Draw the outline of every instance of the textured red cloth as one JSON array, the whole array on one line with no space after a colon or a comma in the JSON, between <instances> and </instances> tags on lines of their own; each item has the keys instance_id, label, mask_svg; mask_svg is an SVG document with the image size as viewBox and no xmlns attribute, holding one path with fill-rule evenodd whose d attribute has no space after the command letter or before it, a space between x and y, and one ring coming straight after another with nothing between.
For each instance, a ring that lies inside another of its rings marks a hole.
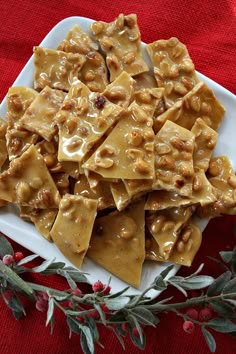
<instances>
[{"instance_id":1,"label":"textured red cloth","mask_svg":"<svg viewBox=\"0 0 236 354\"><path fill-rule=\"evenodd\" d=\"M77 0L23 0L19 1L11 0L1 0L0 23L1 23L0 40L0 101L5 95L8 88L13 82L31 55L33 46L39 44L44 37L58 21L70 16L81 16L108 21L112 20L120 13L137 13L143 41L149 42L162 38L177 37L188 46L189 51L197 70L208 76L236 94L235 83L236 25L236 4L235 0L204 1L200 0L191 1L187 0L151 0L143 2L135 0L117 1L101 0L97 1ZM79 338L75 336L68 340L68 330L62 315L56 313L56 322L54 334L50 335L50 329L45 327L45 314L37 311L30 305L26 303L27 317L15 322L10 312L3 303L0 303L0 318L1 322L0 339L0 353L5 354L29 354L33 353L70 354L81 353ZM182 331L182 319L172 315L161 315L161 323L155 328L146 328L147 341L145 353L158 353L162 354L175 353L208 353L208 349L198 327L191 336ZM224 217L211 221L204 233L204 238L202 247L194 262L193 270L202 262L206 263L204 273L216 276L220 271L217 265L208 259L207 255L217 257L219 251L231 248L236 244L233 235L233 228L236 217ZM101 327L101 341L106 349L97 348L97 353L118 353L122 351L120 345L114 335ZM236 352L236 340L224 334L215 334L217 345L217 353L231 354ZM47 285L58 287L62 287L62 280L57 277L53 277L47 280ZM143 353L132 345L131 340L126 340L126 351L133 353ZM172 291L171 294L177 299L183 299L176 291ZM179 274L189 274L190 271L182 268ZM19 245L13 244L17 250L23 250ZM36 275L34 281L41 281Z\"/></svg>"}]
</instances>

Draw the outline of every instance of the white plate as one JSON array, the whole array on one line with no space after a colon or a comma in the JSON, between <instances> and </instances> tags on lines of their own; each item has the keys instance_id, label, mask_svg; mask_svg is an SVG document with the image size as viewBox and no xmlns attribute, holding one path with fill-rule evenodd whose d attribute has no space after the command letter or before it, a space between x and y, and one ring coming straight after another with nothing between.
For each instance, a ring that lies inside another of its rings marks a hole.
<instances>
[{"instance_id":1,"label":"white plate","mask_svg":"<svg viewBox=\"0 0 236 354\"><path fill-rule=\"evenodd\" d=\"M12 204L8 206L0 209L0 231L7 235L12 239L28 249L46 259L50 259L55 258L71 266L71 264L61 253L54 244L49 243L39 234L33 225L26 222L19 218L17 214L16 209ZM226 109L226 113L225 118L219 130L219 140L214 152L217 155L227 155L230 159L234 168L236 167L236 156L235 152L236 146L235 136L236 126L235 114L236 108L236 97L231 93L216 83L199 73L200 79L206 82L214 91L216 95ZM80 17L69 17L58 23L49 33L39 46L57 49L56 48L74 24L79 24L83 30L89 31L89 27L93 20ZM139 289L129 288L129 294L138 294L149 286L157 275L170 264L160 264L153 262L145 262L143 269L141 285ZM105 270L86 258L81 271L88 272L88 278L91 283L100 280L106 284L111 274ZM32 56L12 86L33 86L33 80L34 66ZM113 292L123 289L127 284L112 275L111 284ZM0 107L0 116L4 117L6 113L6 97ZM202 220L199 224L200 228L203 230L207 224L208 220ZM158 292L152 291L147 294L152 297L156 296ZM175 265L172 274L176 273L179 267Z\"/></svg>"}]
</instances>

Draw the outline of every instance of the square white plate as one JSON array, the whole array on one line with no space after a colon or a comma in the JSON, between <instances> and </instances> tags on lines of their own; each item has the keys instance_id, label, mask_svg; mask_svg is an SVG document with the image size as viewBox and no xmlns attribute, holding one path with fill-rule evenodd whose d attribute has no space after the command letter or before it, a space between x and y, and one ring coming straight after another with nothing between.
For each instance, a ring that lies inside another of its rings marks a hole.
<instances>
[{"instance_id":1,"label":"square white plate","mask_svg":"<svg viewBox=\"0 0 236 354\"><path fill-rule=\"evenodd\" d=\"M33 225L22 220L17 214L17 210L14 205L10 205L0 209L0 231L7 235L12 239L28 249L46 259L56 259L64 262L69 265L72 265L61 253L55 245L45 240L38 232ZM207 83L207 85L213 89L216 95L226 109L225 117L219 131L219 139L213 155L228 155L235 170L236 166L236 143L235 139L236 123L235 117L236 107L236 96L213 81L199 73L199 78ZM39 46L56 49L59 44L69 31L75 24L79 24L82 29L89 33L89 27L93 20L81 17L69 17L58 23L48 34ZM145 262L143 269L141 285L139 289L130 287L127 293L132 294L138 294L148 287L157 275L166 268L169 264L161 264L154 262ZM83 266L81 270L88 273L88 280L92 283L98 280L107 283L111 275L110 273L86 258ZM32 56L12 86L24 86L33 87L34 65ZM112 292L116 292L127 286L127 284L114 276L112 276L111 281ZM0 108L0 116L5 118L6 110L6 97L2 102ZM207 224L208 220L202 220L197 222L202 231ZM159 293L155 291L152 291L147 294L153 298ZM171 274L175 274L180 266L175 266ZM149 62L146 54L144 50L145 59ZM143 42L143 48L146 46Z\"/></svg>"}]
</instances>

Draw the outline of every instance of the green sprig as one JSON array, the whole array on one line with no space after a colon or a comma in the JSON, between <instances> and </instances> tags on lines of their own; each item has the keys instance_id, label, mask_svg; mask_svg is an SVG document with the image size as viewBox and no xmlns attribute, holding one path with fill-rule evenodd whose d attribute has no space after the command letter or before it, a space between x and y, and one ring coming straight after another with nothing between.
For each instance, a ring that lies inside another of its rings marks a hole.
<instances>
[{"instance_id":1,"label":"green sprig","mask_svg":"<svg viewBox=\"0 0 236 354\"><path fill-rule=\"evenodd\" d=\"M0 259L0 293L6 304L12 311L15 318L19 319L22 315L26 315L24 308L17 294L22 294L40 305L40 300L47 307L46 326L51 326L51 333L54 327L54 312L56 307L63 312L67 319L70 334L75 333L79 335L81 347L84 353L89 354L94 353L96 343L102 346L99 340L99 333L97 324L101 324L114 333L124 349L124 336L129 335L133 343L141 349L145 348L146 339L143 326L155 327L160 323L159 314L172 312L186 320L191 321L195 324L201 326L202 333L211 352L215 352L216 344L212 331L234 334L236 333L235 313L236 305L236 249L220 253L222 261L216 260L218 264L223 265L224 272L216 279L210 276L198 274L203 270L203 264L192 274L186 277L176 276L171 276L172 266L168 267L156 277L152 284L139 295L133 296L127 294L128 287L116 293L105 293L101 291L78 295L73 290L77 289L80 282L88 282L86 275L72 267L67 267L63 262L49 261L43 261L39 266L31 268L27 267L27 263L35 259L36 255L26 257L17 263L7 265ZM46 276L56 274L65 278L70 288L66 290L59 290L23 280L21 276L25 273L39 273ZM182 311L195 306L210 306L218 313L218 317L213 318L206 322L202 322L198 320L189 318L187 314ZM182 302L174 302L172 297L154 301L147 296L150 290L166 291L170 287L175 287L187 298ZM7 254L14 255L12 247L4 236L0 236L0 258ZM188 298L188 290L201 290L199 297Z\"/></svg>"}]
</instances>

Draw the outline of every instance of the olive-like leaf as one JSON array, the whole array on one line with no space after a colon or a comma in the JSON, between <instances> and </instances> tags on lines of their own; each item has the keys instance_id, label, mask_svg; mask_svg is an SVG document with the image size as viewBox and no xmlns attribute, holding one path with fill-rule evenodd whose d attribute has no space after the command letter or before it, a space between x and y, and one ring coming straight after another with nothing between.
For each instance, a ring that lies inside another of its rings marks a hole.
<instances>
[{"instance_id":1,"label":"olive-like leaf","mask_svg":"<svg viewBox=\"0 0 236 354\"><path fill-rule=\"evenodd\" d=\"M174 267L174 265L171 265L167 267L160 273L160 275L164 280L166 278Z\"/></svg>"},{"instance_id":2,"label":"olive-like leaf","mask_svg":"<svg viewBox=\"0 0 236 354\"><path fill-rule=\"evenodd\" d=\"M230 271L226 271L226 272L222 274L217 278L215 280L209 287L207 291L207 295L210 296L215 296L220 294L225 286L230 280L232 275Z\"/></svg>"},{"instance_id":3,"label":"olive-like leaf","mask_svg":"<svg viewBox=\"0 0 236 354\"><path fill-rule=\"evenodd\" d=\"M31 287L9 267L2 263L4 262L0 261L0 274L2 271L2 274L6 277L7 277L8 282L17 287L20 291L24 292L28 295L32 295L34 291L33 291Z\"/></svg>"},{"instance_id":4,"label":"olive-like leaf","mask_svg":"<svg viewBox=\"0 0 236 354\"><path fill-rule=\"evenodd\" d=\"M113 298L112 299L110 298L104 299L104 301L109 310L116 310L116 311L124 308L129 302L129 297L127 296L119 296L121 297Z\"/></svg>"},{"instance_id":5,"label":"olive-like leaf","mask_svg":"<svg viewBox=\"0 0 236 354\"><path fill-rule=\"evenodd\" d=\"M214 353L216 350L216 343L214 338L210 332L204 327L202 327L202 332L203 334L210 351L210 352Z\"/></svg>"},{"instance_id":6,"label":"olive-like leaf","mask_svg":"<svg viewBox=\"0 0 236 354\"><path fill-rule=\"evenodd\" d=\"M98 342L99 340L99 332L97 328L97 325L95 321L92 317L88 316L87 315L86 322L87 324L91 330L91 333L95 342Z\"/></svg>"},{"instance_id":7,"label":"olive-like leaf","mask_svg":"<svg viewBox=\"0 0 236 354\"><path fill-rule=\"evenodd\" d=\"M73 289L73 290L77 288L77 284L75 282L71 277L69 273L65 270L64 269L60 269L57 271L57 275L58 274L64 277L67 281L71 289Z\"/></svg>"},{"instance_id":8,"label":"olive-like leaf","mask_svg":"<svg viewBox=\"0 0 236 354\"><path fill-rule=\"evenodd\" d=\"M220 300L213 300L215 301L211 301L211 305L213 308L215 312L216 312L222 317L232 318L236 316L234 313L234 309L233 306L228 303L224 302Z\"/></svg>"},{"instance_id":9,"label":"olive-like leaf","mask_svg":"<svg viewBox=\"0 0 236 354\"><path fill-rule=\"evenodd\" d=\"M14 255L14 251L9 241L0 233L0 258L3 258L5 254L6 255L12 255L12 256Z\"/></svg>"},{"instance_id":10,"label":"olive-like leaf","mask_svg":"<svg viewBox=\"0 0 236 354\"><path fill-rule=\"evenodd\" d=\"M222 291L222 294L227 294L236 293L236 277L232 279L225 285L225 286Z\"/></svg>"},{"instance_id":11,"label":"olive-like leaf","mask_svg":"<svg viewBox=\"0 0 236 354\"><path fill-rule=\"evenodd\" d=\"M88 353L94 354L94 339L92 335L91 330L88 326L82 325L81 326L81 336L84 336L83 342L84 341L86 340L86 346L88 350ZM84 342L83 344L85 344Z\"/></svg>"},{"instance_id":12,"label":"olive-like leaf","mask_svg":"<svg viewBox=\"0 0 236 354\"><path fill-rule=\"evenodd\" d=\"M53 317L54 313L54 300L53 298L49 298L48 304L47 317L46 322L46 326L48 326L48 325L51 321Z\"/></svg>"},{"instance_id":13,"label":"olive-like leaf","mask_svg":"<svg viewBox=\"0 0 236 354\"><path fill-rule=\"evenodd\" d=\"M193 290L193 289L197 290L198 289L202 289L210 285L214 282L214 278L210 276L202 275L198 275L200 276L196 276L185 278L178 276L172 277L168 280L173 284L174 283L180 286L184 289L189 290Z\"/></svg>"},{"instance_id":14,"label":"olive-like leaf","mask_svg":"<svg viewBox=\"0 0 236 354\"><path fill-rule=\"evenodd\" d=\"M8 302L8 306L10 307L13 312L17 312L25 315L26 314L23 306L20 299L19 298L16 294L15 292Z\"/></svg>"},{"instance_id":15,"label":"olive-like leaf","mask_svg":"<svg viewBox=\"0 0 236 354\"><path fill-rule=\"evenodd\" d=\"M162 291L166 289L167 287L166 283L163 278L161 274L157 276L154 280L153 285L153 289L160 291Z\"/></svg>"},{"instance_id":16,"label":"olive-like leaf","mask_svg":"<svg viewBox=\"0 0 236 354\"><path fill-rule=\"evenodd\" d=\"M139 349L143 350L145 347L146 342L145 341L145 336L141 327L139 323L136 318L132 315L128 315L127 318L130 337L134 345L138 347ZM134 334L134 329L136 329L137 330L139 335Z\"/></svg>"},{"instance_id":17,"label":"olive-like leaf","mask_svg":"<svg viewBox=\"0 0 236 354\"><path fill-rule=\"evenodd\" d=\"M43 261L40 265L35 267L31 269L31 271L37 273L41 273L46 270L46 269L50 267L51 264L53 264L55 259L51 259L53 260L47 260Z\"/></svg>"},{"instance_id":18,"label":"olive-like leaf","mask_svg":"<svg viewBox=\"0 0 236 354\"><path fill-rule=\"evenodd\" d=\"M43 271L41 273L45 275L56 274L57 274L57 270L59 269L63 269L65 267L65 263L63 262L54 262L51 264Z\"/></svg>"},{"instance_id":19,"label":"olive-like leaf","mask_svg":"<svg viewBox=\"0 0 236 354\"><path fill-rule=\"evenodd\" d=\"M25 264L33 260L38 257L40 256L34 254L26 257L25 257L18 262L17 261L17 266L20 266ZM27 269L28 271L30 270L28 269Z\"/></svg>"},{"instance_id":20,"label":"olive-like leaf","mask_svg":"<svg viewBox=\"0 0 236 354\"><path fill-rule=\"evenodd\" d=\"M132 314L136 317L139 322L145 325L149 325L155 327L155 326L159 321L159 319L154 316L151 311L147 309L143 306L138 306L133 309L132 310Z\"/></svg>"},{"instance_id":21,"label":"olive-like leaf","mask_svg":"<svg viewBox=\"0 0 236 354\"><path fill-rule=\"evenodd\" d=\"M228 333L236 331L236 324L229 320L225 318L215 318L207 323L208 326L216 331L224 333Z\"/></svg>"},{"instance_id":22,"label":"olive-like leaf","mask_svg":"<svg viewBox=\"0 0 236 354\"><path fill-rule=\"evenodd\" d=\"M79 270L75 268L71 267L64 267L63 270L66 271L75 282L82 282L87 283L89 282L87 278L84 273L83 273Z\"/></svg>"},{"instance_id":23,"label":"olive-like leaf","mask_svg":"<svg viewBox=\"0 0 236 354\"><path fill-rule=\"evenodd\" d=\"M229 263L231 262L233 254L233 251L223 251L221 252L220 253L221 258L225 261L223 262Z\"/></svg>"},{"instance_id":24,"label":"olive-like leaf","mask_svg":"<svg viewBox=\"0 0 236 354\"><path fill-rule=\"evenodd\" d=\"M67 319L67 323L69 327L70 331L76 333L80 335L81 333L81 328L79 327L81 327L78 321L72 317L70 316L68 316Z\"/></svg>"}]
</instances>

